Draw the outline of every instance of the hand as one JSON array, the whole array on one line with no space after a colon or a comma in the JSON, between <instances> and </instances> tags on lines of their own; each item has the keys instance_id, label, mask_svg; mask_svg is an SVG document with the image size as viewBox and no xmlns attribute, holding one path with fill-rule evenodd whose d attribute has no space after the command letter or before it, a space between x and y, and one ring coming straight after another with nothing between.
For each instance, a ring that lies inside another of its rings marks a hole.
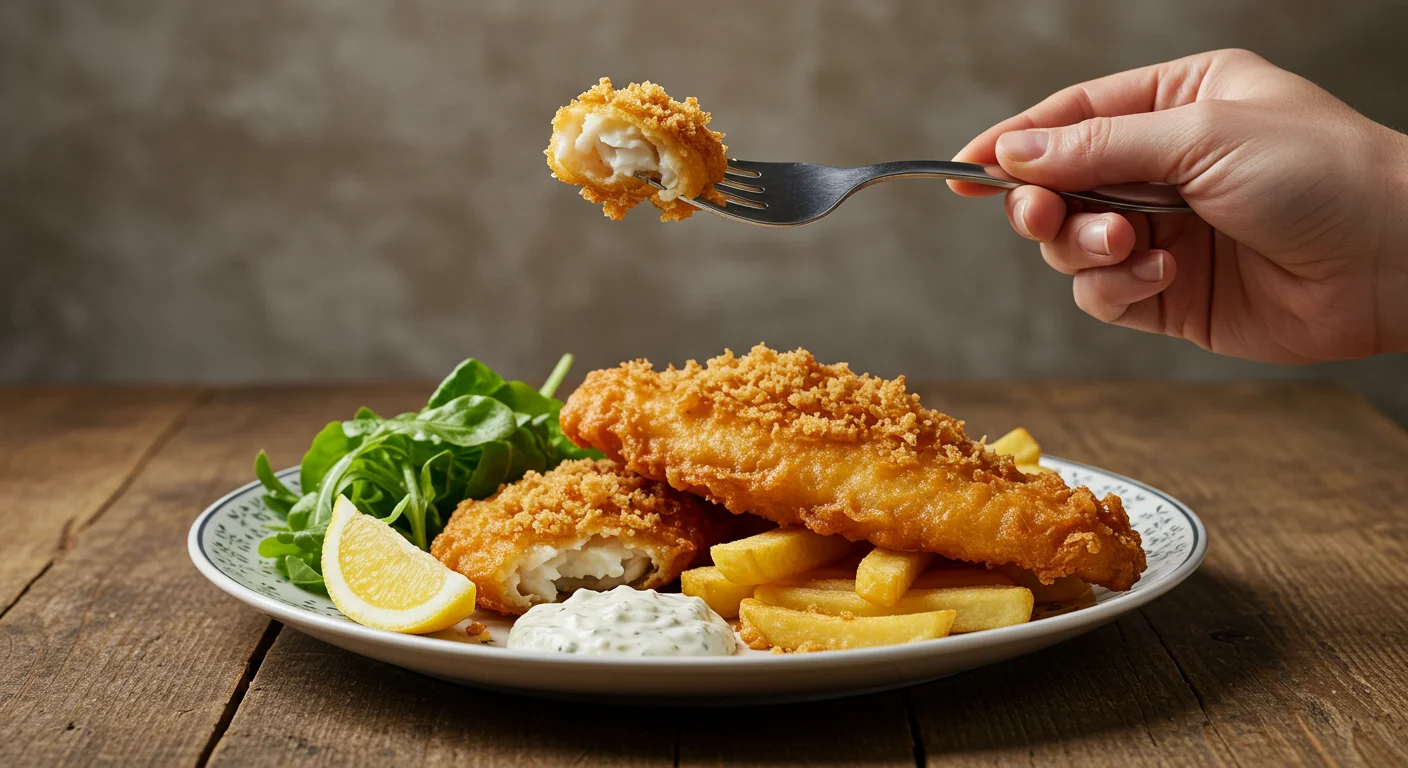
<instances>
[{"instance_id":1,"label":"hand","mask_svg":"<svg viewBox=\"0 0 1408 768\"><path fill-rule=\"evenodd\" d=\"M1186 339L1215 352L1264 362L1304 363L1408 350L1408 137L1370 121L1313 84L1246 51L1229 50L1203 54L1075 85L982 133L954 158L963 162L998 163L1009 173L1032 184L1007 191L1006 210L1016 232L1039 243L1047 264L1073 277L1074 299L1083 311L1106 322ZM1197 215L1111 213L1068 202L1050 190L1080 191L1103 185L1137 181L1175 183ZM1001 191L968 183L949 183L962 196L985 196Z\"/></svg>"}]
</instances>

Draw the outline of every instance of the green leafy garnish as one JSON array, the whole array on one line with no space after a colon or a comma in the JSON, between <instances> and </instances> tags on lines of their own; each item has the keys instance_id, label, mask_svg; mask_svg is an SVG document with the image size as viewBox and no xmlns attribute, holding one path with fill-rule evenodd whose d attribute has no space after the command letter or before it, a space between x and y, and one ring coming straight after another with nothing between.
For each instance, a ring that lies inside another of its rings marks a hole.
<instances>
[{"instance_id":1,"label":"green leafy garnish","mask_svg":"<svg viewBox=\"0 0 1408 768\"><path fill-rule=\"evenodd\" d=\"M530 470L545 471L568 459L602 456L594 451L577 447L562 434L558 417L563 404L553 396L571 367L572 355L564 355L542 388L536 390L519 381L507 381L476 359L465 360L439 385L422 410L385 419L364 407L346 421L328 423L314 438L300 466L301 496L278 480L262 450L255 458L255 474L265 491L265 502L286 521L259 545L260 556L273 559L278 572L303 589L326 594L320 570L323 541L337 495L346 495L360 511L381 518L422 550L427 550L461 499L483 499Z\"/></svg>"}]
</instances>

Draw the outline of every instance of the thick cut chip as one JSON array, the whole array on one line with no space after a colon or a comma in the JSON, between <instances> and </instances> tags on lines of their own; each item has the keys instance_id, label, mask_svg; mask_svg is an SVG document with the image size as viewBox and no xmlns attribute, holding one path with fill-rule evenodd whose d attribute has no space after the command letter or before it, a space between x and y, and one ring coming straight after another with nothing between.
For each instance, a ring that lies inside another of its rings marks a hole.
<instances>
[{"instance_id":1,"label":"thick cut chip","mask_svg":"<svg viewBox=\"0 0 1408 768\"><path fill-rule=\"evenodd\" d=\"M852 649L900 644L943 637L948 634L956 616L952 610L896 616L864 617L844 617L767 605L755 599L745 599L740 606L740 637L752 648L759 650L774 648L797 652Z\"/></svg>"},{"instance_id":2,"label":"thick cut chip","mask_svg":"<svg viewBox=\"0 0 1408 768\"><path fill-rule=\"evenodd\" d=\"M754 598L766 604L798 610L814 610L831 615L876 616L900 615L952 610L957 614L951 629L953 633L972 632L1025 623L1030 620L1034 603L1031 591L1019 586L982 586L911 590L893 606L882 606L863 599L853 591L814 587L810 585L767 584L756 587Z\"/></svg>"},{"instance_id":3,"label":"thick cut chip","mask_svg":"<svg viewBox=\"0 0 1408 768\"><path fill-rule=\"evenodd\" d=\"M1050 473L1054 471L1038 464L1042 454L1040 446L1032 435L1024 428L1019 427L1011 431L988 446L991 450L1000 455L1012 456L1019 470L1027 474Z\"/></svg>"},{"instance_id":4,"label":"thick cut chip","mask_svg":"<svg viewBox=\"0 0 1408 768\"><path fill-rule=\"evenodd\" d=\"M957 587L988 586L1012 586L1018 584L1015 580L1001 571L981 568L933 569L921 574L910 587L914 589L922 588L929 589Z\"/></svg>"},{"instance_id":5,"label":"thick cut chip","mask_svg":"<svg viewBox=\"0 0 1408 768\"><path fill-rule=\"evenodd\" d=\"M710 551L714 564L727 580L740 585L761 584L790 578L842 557L852 549L852 543L840 537L823 536L800 527L783 527L740 540L713 546Z\"/></svg>"},{"instance_id":6,"label":"thick cut chip","mask_svg":"<svg viewBox=\"0 0 1408 768\"><path fill-rule=\"evenodd\" d=\"M741 585L730 582L719 571L717 567L707 566L685 571L680 577L681 593L703 599L708 606L725 619L734 619L738 617L739 605L742 600L753 596L755 587L751 585Z\"/></svg>"},{"instance_id":7,"label":"thick cut chip","mask_svg":"<svg viewBox=\"0 0 1408 768\"><path fill-rule=\"evenodd\" d=\"M893 605L900 599L935 556L926 552L900 552L877 547L862 560L855 575L856 593L870 602L886 606Z\"/></svg>"}]
</instances>

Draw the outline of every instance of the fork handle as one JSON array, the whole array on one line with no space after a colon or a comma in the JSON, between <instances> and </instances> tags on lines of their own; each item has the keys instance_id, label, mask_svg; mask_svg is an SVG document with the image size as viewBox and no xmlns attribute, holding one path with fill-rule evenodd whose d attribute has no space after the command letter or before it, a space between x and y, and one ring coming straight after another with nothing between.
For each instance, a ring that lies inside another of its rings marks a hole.
<instances>
[{"instance_id":1,"label":"fork handle","mask_svg":"<svg viewBox=\"0 0 1408 768\"><path fill-rule=\"evenodd\" d=\"M866 172L867 179L863 186L890 179L922 177L964 181L1008 189L1027 184L994 164L987 165L949 161L921 161L886 162L861 169ZM1147 183L1129 183L1099 187L1092 190L1077 192L1055 191L1063 197L1085 201L1114 209L1154 213L1187 213L1192 211L1174 185Z\"/></svg>"}]
</instances>

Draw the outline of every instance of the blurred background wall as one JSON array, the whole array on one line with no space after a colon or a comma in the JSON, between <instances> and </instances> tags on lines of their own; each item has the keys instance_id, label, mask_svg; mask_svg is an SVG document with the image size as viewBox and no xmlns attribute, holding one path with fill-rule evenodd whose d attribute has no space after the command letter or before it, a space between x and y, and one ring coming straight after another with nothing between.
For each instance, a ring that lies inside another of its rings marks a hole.
<instances>
[{"instance_id":1,"label":"blurred background wall","mask_svg":"<svg viewBox=\"0 0 1408 768\"><path fill-rule=\"evenodd\" d=\"M879 374L918 377L1326 377L1354 386L1400 419L1408 418L1408 358L1401 356L1307 368L1275 368L1222 359L1180 342L1101 325L1072 305L1068 279L1045 268L1035 247L1008 230L998 200L958 200L938 182L898 182L867 190L821 224L786 232L743 227L705 216L662 226L646 208L615 224L549 176L542 157L553 110L604 75L623 83L651 78L679 98L695 94L738 157L857 164L904 158L948 158L978 131L1070 83L1207 49L1244 46L1316 81L1377 121L1408 128L1408 3L1298 0L935 2L608 2L260 0L7 0L0 4L0 382L200 380L218 381L438 377L464 356L478 356L511 377L541 378L564 350L592 368L639 356L674 363L765 340Z\"/></svg>"}]
</instances>

